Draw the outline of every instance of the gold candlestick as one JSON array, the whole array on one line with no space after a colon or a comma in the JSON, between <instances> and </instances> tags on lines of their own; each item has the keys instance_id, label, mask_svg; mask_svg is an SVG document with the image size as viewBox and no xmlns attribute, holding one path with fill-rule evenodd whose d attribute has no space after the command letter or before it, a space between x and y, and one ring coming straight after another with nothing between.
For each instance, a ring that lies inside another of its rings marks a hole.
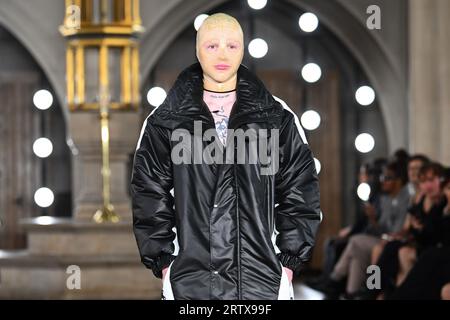
<instances>
[{"instance_id":1,"label":"gold candlestick","mask_svg":"<svg viewBox=\"0 0 450 320\"><path fill-rule=\"evenodd\" d=\"M102 196L103 194L103 207L95 212L93 219L96 223L109 222L117 223L120 219L119 216L114 212L114 208L110 201L110 177L111 173L109 163L109 107L108 109L109 102L109 96L107 87L102 86L99 98L100 113L101 131L102 153L102 170L101 170L103 185Z\"/></svg>"}]
</instances>

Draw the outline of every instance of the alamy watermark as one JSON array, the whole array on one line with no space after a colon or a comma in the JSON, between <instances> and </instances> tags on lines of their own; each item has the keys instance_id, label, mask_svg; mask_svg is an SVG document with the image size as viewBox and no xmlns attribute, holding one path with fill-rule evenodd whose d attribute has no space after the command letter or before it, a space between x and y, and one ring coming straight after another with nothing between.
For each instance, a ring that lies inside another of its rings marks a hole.
<instances>
[{"instance_id":1,"label":"alamy watermark","mask_svg":"<svg viewBox=\"0 0 450 320\"><path fill-rule=\"evenodd\" d=\"M172 148L171 157L172 162L177 165L184 164L259 164L261 165L260 171L261 175L273 175L277 173L279 168L279 129L262 129L256 130L251 128L246 130L240 129L227 129L227 143L224 147L221 142L215 139L216 129L208 129L203 132L201 121L194 121L194 132L193 136L187 129L175 129L171 135L171 141L178 143ZM210 143L203 147L205 141Z\"/></svg>"},{"instance_id":2,"label":"alamy watermark","mask_svg":"<svg viewBox=\"0 0 450 320\"><path fill-rule=\"evenodd\" d=\"M66 7L66 13L64 27L67 29L80 29L81 25L81 10L79 6L77 5L70 5Z\"/></svg>"},{"instance_id":3,"label":"alamy watermark","mask_svg":"<svg viewBox=\"0 0 450 320\"><path fill-rule=\"evenodd\" d=\"M377 5L370 5L369 7L368 5L366 12L369 16L366 21L366 25L369 30L380 30L381 28L381 10L379 6Z\"/></svg>"},{"instance_id":4,"label":"alamy watermark","mask_svg":"<svg viewBox=\"0 0 450 320\"><path fill-rule=\"evenodd\" d=\"M79 266L77 265L71 265L67 267L66 272L69 275L66 280L66 285L67 289L72 290L76 289L79 290L81 289L81 270Z\"/></svg>"},{"instance_id":5,"label":"alamy watermark","mask_svg":"<svg viewBox=\"0 0 450 320\"><path fill-rule=\"evenodd\" d=\"M366 281L366 285L367 289L372 290L377 289L381 289L381 270L379 266L377 265L371 265L367 267L366 272L369 275Z\"/></svg>"}]
</instances>

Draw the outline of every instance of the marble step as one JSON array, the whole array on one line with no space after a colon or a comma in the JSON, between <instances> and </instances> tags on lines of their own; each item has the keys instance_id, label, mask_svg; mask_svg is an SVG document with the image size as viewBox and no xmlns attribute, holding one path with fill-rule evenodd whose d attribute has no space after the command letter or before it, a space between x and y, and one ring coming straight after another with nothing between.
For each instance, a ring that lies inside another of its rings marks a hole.
<instances>
[{"instance_id":1,"label":"marble step","mask_svg":"<svg viewBox=\"0 0 450 320\"><path fill-rule=\"evenodd\" d=\"M131 255L70 255L59 256L37 255L30 254L28 250L21 251L0 251L0 299L160 299L161 285L161 280L154 277L151 271L145 268L135 256ZM74 272L74 268L79 276L80 289L74 288L70 285Z\"/></svg>"},{"instance_id":2,"label":"marble step","mask_svg":"<svg viewBox=\"0 0 450 320\"><path fill-rule=\"evenodd\" d=\"M81 221L63 218L43 217L25 219L20 222L27 233L28 245L29 253L33 255L81 255L85 256L90 255L138 255L138 250L135 238L132 230L132 226L131 222L107 223L98 224L88 221Z\"/></svg>"}]
</instances>

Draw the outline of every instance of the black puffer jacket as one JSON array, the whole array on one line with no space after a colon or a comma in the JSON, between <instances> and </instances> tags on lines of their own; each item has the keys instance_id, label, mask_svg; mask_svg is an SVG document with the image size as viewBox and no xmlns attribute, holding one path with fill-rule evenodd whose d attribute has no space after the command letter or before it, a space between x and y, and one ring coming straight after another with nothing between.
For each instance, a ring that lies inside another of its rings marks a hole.
<instances>
[{"instance_id":1,"label":"black puffer jacket","mask_svg":"<svg viewBox=\"0 0 450 320\"><path fill-rule=\"evenodd\" d=\"M314 242L316 232L321 219L318 179L312 153L297 118L280 99L273 97L258 78L243 65L238 69L237 98L229 119L229 129L279 129L279 169L272 175L261 174L261 163L192 164L171 162L171 153L179 142L170 136L175 129L184 129L190 136L194 135L194 121L201 121L203 131L215 128L213 118L203 99L202 69L199 63L195 63L184 70L178 77L164 102L148 116L143 126L135 154L131 184L134 231L142 261L157 277L162 278L162 269L169 266L163 286L163 299L280 299L286 296L286 278L282 265L295 270L309 259ZM209 140L200 142L204 148L213 142ZM248 153L249 137L246 141L245 153ZM269 143L269 152L272 156L272 149ZM292 298L292 287L288 298Z\"/></svg>"}]
</instances>

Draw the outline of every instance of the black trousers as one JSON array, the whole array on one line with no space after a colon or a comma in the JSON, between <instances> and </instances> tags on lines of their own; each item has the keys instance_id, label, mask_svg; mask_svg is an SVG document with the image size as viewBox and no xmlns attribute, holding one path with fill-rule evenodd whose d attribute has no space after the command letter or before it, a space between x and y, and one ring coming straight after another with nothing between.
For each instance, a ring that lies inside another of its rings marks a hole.
<instances>
[{"instance_id":1,"label":"black trousers","mask_svg":"<svg viewBox=\"0 0 450 320\"><path fill-rule=\"evenodd\" d=\"M386 244L378 260L377 265L379 266L381 273L381 291L387 294L393 291L396 287L396 279L399 269L399 264L398 253L400 248L405 245L404 242L395 240L396 241L391 241Z\"/></svg>"},{"instance_id":2,"label":"black trousers","mask_svg":"<svg viewBox=\"0 0 450 320\"><path fill-rule=\"evenodd\" d=\"M402 285L389 294L385 294L385 299L390 300L437 300L441 298L440 294L443 286L450 282L450 247L443 247L441 248L431 247L424 250L420 256L417 262L406 278Z\"/></svg>"},{"instance_id":3,"label":"black trousers","mask_svg":"<svg viewBox=\"0 0 450 320\"><path fill-rule=\"evenodd\" d=\"M329 277L334 268L335 265L339 259L345 248L348 242L348 237L344 238L340 238L336 237L337 238L328 238L325 243L324 249L325 257L323 267L323 275Z\"/></svg>"}]
</instances>

